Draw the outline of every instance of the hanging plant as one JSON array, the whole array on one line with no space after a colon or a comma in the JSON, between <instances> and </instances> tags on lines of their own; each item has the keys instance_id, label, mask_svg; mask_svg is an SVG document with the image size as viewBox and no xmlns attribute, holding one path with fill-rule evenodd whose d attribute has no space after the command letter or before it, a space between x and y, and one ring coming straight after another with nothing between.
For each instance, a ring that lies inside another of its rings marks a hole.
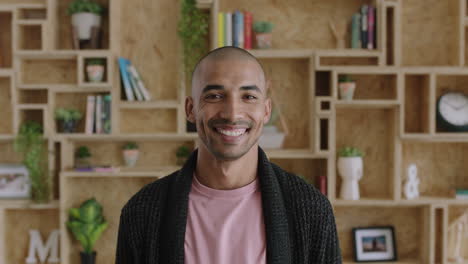
<instances>
[{"instance_id":1,"label":"hanging plant","mask_svg":"<svg viewBox=\"0 0 468 264\"><path fill-rule=\"evenodd\" d=\"M196 7L196 0L181 0L181 12L178 27L178 34L183 43L183 51L184 67L186 75L190 77L191 72L200 58L207 52L208 48L206 41L206 39L208 32L208 15L204 13Z\"/></svg>"}]
</instances>

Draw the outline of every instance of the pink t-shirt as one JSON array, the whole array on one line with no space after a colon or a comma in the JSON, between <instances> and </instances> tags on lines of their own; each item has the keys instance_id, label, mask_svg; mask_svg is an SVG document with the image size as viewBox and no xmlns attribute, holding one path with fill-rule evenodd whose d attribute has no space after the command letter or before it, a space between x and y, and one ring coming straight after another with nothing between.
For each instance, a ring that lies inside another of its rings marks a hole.
<instances>
[{"instance_id":1,"label":"pink t-shirt","mask_svg":"<svg viewBox=\"0 0 468 264\"><path fill-rule=\"evenodd\" d=\"M189 198L188 214L185 238L185 264L241 264L257 264L266 263L266 245L261 196L258 179L243 187L231 190L219 190L210 188L201 184L194 175Z\"/></svg>"}]
</instances>

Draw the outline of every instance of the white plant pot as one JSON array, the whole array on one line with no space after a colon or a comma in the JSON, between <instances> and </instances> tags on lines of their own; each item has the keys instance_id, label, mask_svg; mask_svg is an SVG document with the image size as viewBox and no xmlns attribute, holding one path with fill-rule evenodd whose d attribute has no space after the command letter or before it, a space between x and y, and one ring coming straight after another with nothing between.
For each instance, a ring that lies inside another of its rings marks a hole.
<instances>
[{"instance_id":1,"label":"white plant pot","mask_svg":"<svg viewBox=\"0 0 468 264\"><path fill-rule=\"evenodd\" d=\"M282 148L283 142L284 142L285 134L281 132L278 131L277 127L273 126L264 126L262 134L259 139L259 144L261 148L266 149L273 149Z\"/></svg>"},{"instance_id":2,"label":"white plant pot","mask_svg":"<svg viewBox=\"0 0 468 264\"><path fill-rule=\"evenodd\" d=\"M77 30L78 38L81 40L87 40L91 38L91 31L92 27L100 27L101 25L101 16L88 12L84 12L82 13L77 13L72 15L72 24Z\"/></svg>"},{"instance_id":3,"label":"white plant pot","mask_svg":"<svg viewBox=\"0 0 468 264\"><path fill-rule=\"evenodd\" d=\"M102 82L104 78L104 73L105 67L102 65L87 65L86 68L88 82Z\"/></svg>"},{"instance_id":4,"label":"white plant pot","mask_svg":"<svg viewBox=\"0 0 468 264\"><path fill-rule=\"evenodd\" d=\"M139 151L134 149L130 149L132 150L123 150L123 155L125 163L127 167L133 167L135 166L139 156Z\"/></svg>"},{"instance_id":5,"label":"white plant pot","mask_svg":"<svg viewBox=\"0 0 468 264\"><path fill-rule=\"evenodd\" d=\"M362 157L339 157L337 163L338 171L342 179L340 194L340 198L346 200L360 200L360 195L358 181L362 178L363 174L363 161Z\"/></svg>"},{"instance_id":6,"label":"white plant pot","mask_svg":"<svg viewBox=\"0 0 468 264\"><path fill-rule=\"evenodd\" d=\"M339 87L340 99L347 101L349 101L353 99L354 93L356 87L356 83L354 82L342 82L337 86Z\"/></svg>"}]
</instances>

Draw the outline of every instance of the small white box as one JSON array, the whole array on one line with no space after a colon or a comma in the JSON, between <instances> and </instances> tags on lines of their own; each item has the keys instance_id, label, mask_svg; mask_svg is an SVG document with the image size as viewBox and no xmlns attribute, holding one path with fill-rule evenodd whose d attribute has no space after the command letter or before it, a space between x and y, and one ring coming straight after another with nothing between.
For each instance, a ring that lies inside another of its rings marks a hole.
<instances>
[{"instance_id":1,"label":"small white box","mask_svg":"<svg viewBox=\"0 0 468 264\"><path fill-rule=\"evenodd\" d=\"M27 169L24 165L10 164L0 164L0 198L30 198L30 191L31 187L30 183L29 174Z\"/></svg>"}]
</instances>

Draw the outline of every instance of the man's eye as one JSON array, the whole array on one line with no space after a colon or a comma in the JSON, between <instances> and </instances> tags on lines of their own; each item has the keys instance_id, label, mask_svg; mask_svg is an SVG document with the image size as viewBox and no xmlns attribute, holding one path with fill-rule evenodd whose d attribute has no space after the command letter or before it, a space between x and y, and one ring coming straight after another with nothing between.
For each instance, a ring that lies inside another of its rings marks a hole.
<instances>
[{"instance_id":1,"label":"man's eye","mask_svg":"<svg viewBox=\"0 0 468 264\"><path fill-rule=\"evenodd\" d=\"M222 96L218 94L209 94L205 96L205 99L214 100L223 98L222 97Z\"/></svg>"},{"instance_id":2,"label":"man's eye","mask_svg":"<svg viewBox=\"0 0 468 264\"><path fill-rule=\"evenodd\" d=\"M257 97L252 95L245 95L244 98L249 100L253 100L257 99Z\"/></svg>"}]
</instances>

